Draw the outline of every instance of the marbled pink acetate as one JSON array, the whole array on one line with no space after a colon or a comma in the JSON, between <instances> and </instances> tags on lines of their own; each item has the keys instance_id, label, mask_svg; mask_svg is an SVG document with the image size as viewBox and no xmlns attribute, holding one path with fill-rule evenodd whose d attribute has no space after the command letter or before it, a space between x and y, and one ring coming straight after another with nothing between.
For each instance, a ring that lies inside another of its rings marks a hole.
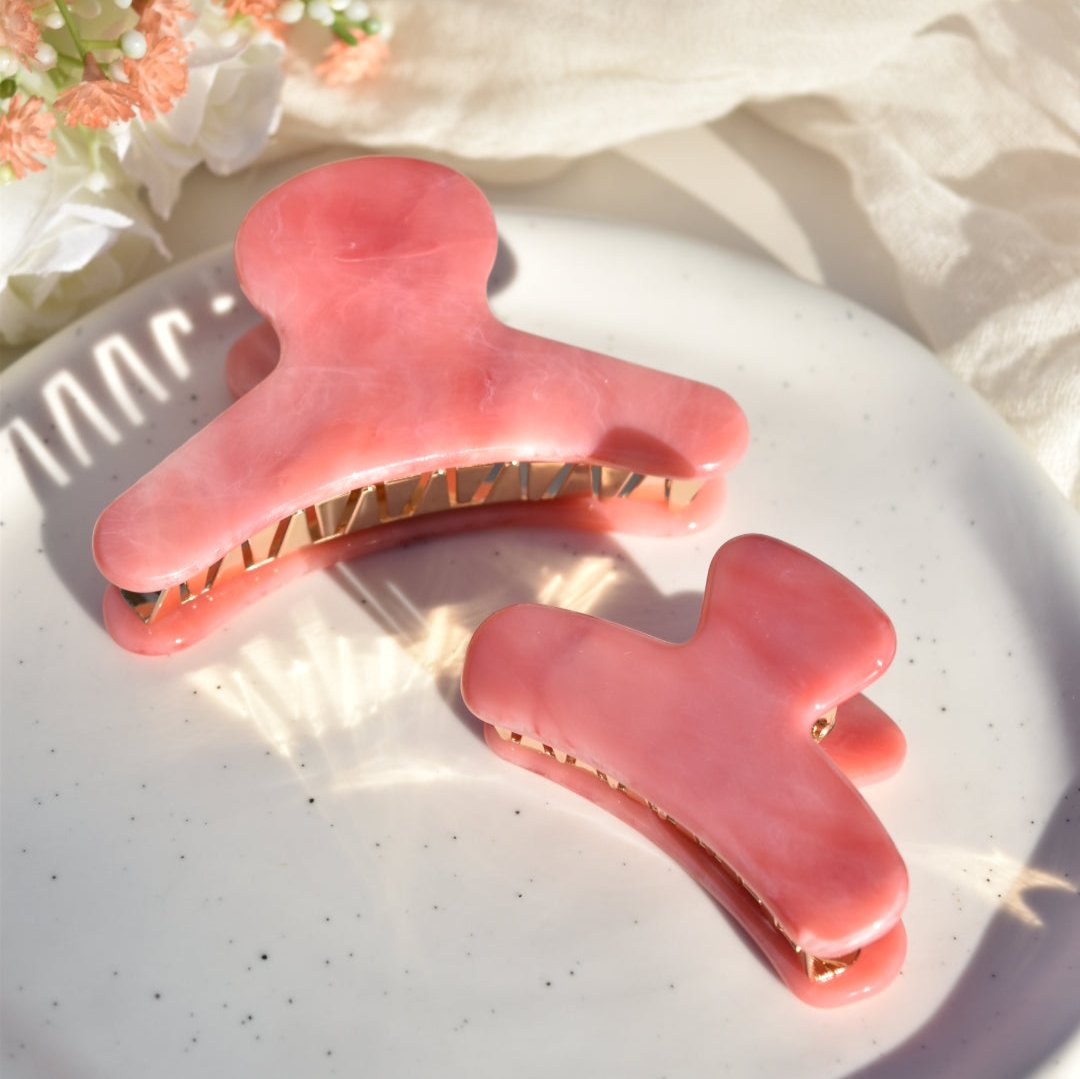
<instances>
[{"instance_id":1,"label":"marbled pink acetate","mask_svg":"<svg viewBox=\"0 0 1080 1079\"><path fill-rule=\"evenodd\" d=\"M859 692L882 673L894 655L895 637L888 618L863 592L823 563L779 540L745 535L722 546L711 564L699 627L689 642L675 645L584 615L532 605L507 608L482 623L470 645L461 682L465 703L481 719L569 753L651 801L728 863L805 952L828 959L863 949L854 964L829 982L811 982L793 948L771 927L753 898L700 846L644 806L588 773L485 731L494 750L583 794L638 828L674 857L735 916L798 996L821 1006L840 1003L877 991L896 974L906 950L900 916L907 897L907 869L883 826L838 764L868 779L888 773L903 755L903 736ZM839 703L838 732L849 708L861 733L840 745L836 760L809 733L816 718Z\"/></svg>"},{"instance_id":2,"label":"marbled pink acetate","mask_svg":"<svg viewBox=\"0 0 1080 1079\"><path fill-rule=\"evenodd\" d=\"M188 580L264 527L306 506L360 487L429 471L512 460L573 461L613 465L652 475L716 479L742 455L748 439L745 417L731 397L716 388L512 329L493 317L485 288L498 246L493 214L478 188L456 172L436 164L405 158L369 157L335 163L298 176L264 197L247 215L236 240L236 266L243 291L271 323L240 342L228 375L239 400L110 505L99 518L92 547L101 572L114 586L150 593ZM168 651L190 642L286 576L392 541L387 536L289 555L295 564L246 578L215 596L216 610L199 598L188 604L164 632L133 618L114 588L106 602L106 620L115 637L138 651ZM719 511L721 482L708 485L687 511L674 514L662 504L580 499L499 509L446 527L479 527L520 518L538 524L665 533L696 527ZM437 531L443 524L433 520L418 531Z\"/></svg>"}]
</instances>

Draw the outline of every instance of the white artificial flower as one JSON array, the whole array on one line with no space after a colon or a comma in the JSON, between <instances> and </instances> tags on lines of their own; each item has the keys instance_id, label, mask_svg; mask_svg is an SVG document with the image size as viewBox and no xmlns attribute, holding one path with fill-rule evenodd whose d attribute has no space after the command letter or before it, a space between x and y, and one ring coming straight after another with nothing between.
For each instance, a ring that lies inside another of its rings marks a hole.
<instances>
[{"instance_id":1,"label":"white artificial flower","mask_svg":"<svg viewBox=\"0 0 1080 1079\"><path fill-rule=\"evenodd\" d=\"M194 47L188 59L189 89L170 111L149 122L137 118L114 132L116 150L126 174L145 186L154 213L167 218L179 196L182 180L190 170L203 163L218 175L228 175L254 162L277 127L280 117L283 45L262 29L238 30L225 19L218 8L205 7L187 39Z\"/></svg>"},{"instance_id":2,"label":"white artificial flower","mask_svg":"<svg viewBox=\"0 0 1080 1079\"><path fill-rule=\"evenodd\" d=\"M114 159L95 142L78 138L63 130L56 134L57 151L48 168L0 188L0 343L19 346L44 337L123 286L153 247L164 253L162 243L137 192L136 185L125 176Z\"/></svg>"}]
</instances>

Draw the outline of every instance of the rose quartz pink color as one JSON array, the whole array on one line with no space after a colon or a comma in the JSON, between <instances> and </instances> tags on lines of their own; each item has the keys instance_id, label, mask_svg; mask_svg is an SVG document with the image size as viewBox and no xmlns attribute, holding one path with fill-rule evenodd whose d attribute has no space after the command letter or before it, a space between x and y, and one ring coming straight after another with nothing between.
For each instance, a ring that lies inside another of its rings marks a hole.
<instances>
[{"instance_id":1,"label":"rose quartz pink color","mask_svg":"<svg viewBox=\"0 0 1080 1079\"><path fill-rule=\"evenodd\" d=\"M908 894L906 868L882 824L852 783L891 773L903 758L903 737L885 714L857 694L884 671L894 654L894 634L888 618L863 592L820 561L775 539L746 535L724 545L711 564L699 627L687 644L671 644L592 617L539 606L516 606L494 614L476 631L467 654L462 682L464 701L479 718L571 754L649 800L724 860L747 885L742 888L707 850L646 807L581 768L569 766L485 729L490 746L503 756L576 790L642 831L686 868L739 922L799 998L820 1006L842 1003L879 990L896 974L906 949L900 915ZM799 948L817 957L834 958L862 949L854 964L828 982L811 982L796 951L765 918L752 890ZM841 704L835 729L819 744L810 735L816 717ZM842 734L846 715L853 720L851 733Z\"/></svg>"},{"instance_id":2,"label":"rose quartz pink color","mask_svg":"<svg viewBox=\"0 0 1080 1079\"><path fill-rule=\"evenodd\" d=\"M94 553L103 575L116 586L149 593L189 579L266 526L299 509L359 487L440 469L514 460L571 461L617 466L652 475L713 480L686 512L674 513L661 502L562 500L543 506L529 502L487 515L470 508L461 522L433 521L420 531L525 521L579 527L670 532L695 527L717 513L721 498L718 477L742 455L748 438L745 417L730 397L716 388L524 333L498 322L487 305L486 283L497 249L497 233L490 208L475 185L446 167L411 159L370 157L335 163L297 177L263 198L246 217L236 240L236 266L243 290L271 324L245 337L229 364L229 383L241 399L105 509L95 530ZM290 555L257 582L246 577L213 599L215 615L201 598L183 607L183 628L143 626L114 592L105 602L109 628L128 648L164 652L203 635L205 621L218 621L284 577L390 540L386 538L327 544L325 550Z\"/></svg>"}]
</instances>

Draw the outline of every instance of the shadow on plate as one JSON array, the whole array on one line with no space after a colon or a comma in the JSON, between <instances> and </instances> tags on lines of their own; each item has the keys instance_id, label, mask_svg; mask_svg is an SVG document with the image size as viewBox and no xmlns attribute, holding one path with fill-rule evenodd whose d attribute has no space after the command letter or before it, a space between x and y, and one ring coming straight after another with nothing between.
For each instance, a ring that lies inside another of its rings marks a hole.
<instances>
[{"instance_id":1,"label":"shadow on plate","mask_svg":"<svg viewBox=\"0 0 1080 1079\"><path fill-rule=\"evenodd\" d=\"M1048 543L1046 539L1063 526L1057 495L1046 488L1043 516L1032 516L1033 500L1015 501L1015 492L1026 490L1030 481L1026 474L993 486L972 482L967 509L1003 581L1010 584L1024 634L1039 645L1047 686L1059 688L1054 719L1061 725L1070 777L1008 898L989 925L975 953L937 1014L903 1043L871 1065L854 1073L861 1079L898 1079L914 1075L969 1075L989 1079L1026 1075L1048 1063L1080 1026L1080 802L1080 591L1077 587L1076 565L1052 564L1072 547L1080 558L1075 542ZM1015 722L1020 716L999 716L1001 723ZM969 602L978 606L982 597L972 596ZM988 677L1003 677L1003 672L988 672Z\"/></svg>"}]
</instances>

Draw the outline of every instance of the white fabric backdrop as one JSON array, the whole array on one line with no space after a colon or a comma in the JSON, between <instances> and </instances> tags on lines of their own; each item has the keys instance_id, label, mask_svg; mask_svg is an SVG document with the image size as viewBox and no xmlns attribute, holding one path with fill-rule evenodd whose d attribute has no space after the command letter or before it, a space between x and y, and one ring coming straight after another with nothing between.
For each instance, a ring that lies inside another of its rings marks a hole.
<instances>
[{"instance_id":1,"label":"white fabric backdrop","mask_svg":"<svg viewBox=\"0 0 1080 1079\"><path fill-rule=\"evenodd\" d=\"M956 373L986 396L1023 437L1061 490L1080 508L1080 6L1068 0L856 2L852 0L698 0L584 4L577 0L459 0L427 3L384 0L378 8L395 23L391 62L379 80L346 91L322 86L302 59L293 61L284 92L286 131L371 147L421 148L479 162L583 155L653 133L708 121L745 106L775 127L831 156L847 170L854 195L894 268L902 301L923 338Z\"/></svg>"}]
</instances>

